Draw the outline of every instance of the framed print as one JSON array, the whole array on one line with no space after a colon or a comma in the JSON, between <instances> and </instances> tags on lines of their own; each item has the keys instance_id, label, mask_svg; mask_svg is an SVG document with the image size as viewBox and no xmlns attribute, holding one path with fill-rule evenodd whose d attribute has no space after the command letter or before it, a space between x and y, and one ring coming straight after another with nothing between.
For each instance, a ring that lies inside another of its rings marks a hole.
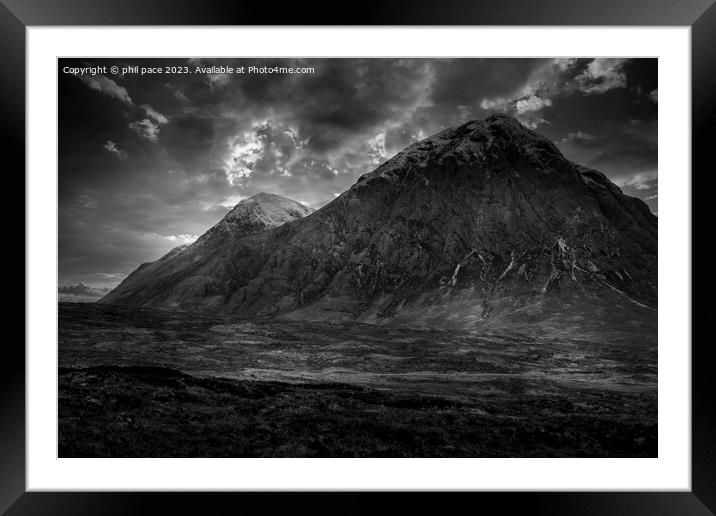
<instances>
[{"instance_id":1,"label":"framed print","mask_svg":"<svg viewBox=\"0 0 716 516\"><path fill-rule=\"evenodd\" d=\"M625 4L548 6L509 1L500 11L483 3L351 8L319 25L307 15L224 3L195 5L65 2L63 8L39 2L5 2L2 13L5 141L25 173L25 341L8 343L17 356L5 376L2 509L12 513L148 511L147 499L186 513L200 510L217 491L233 507L253 491L293 492L290 503L320 504L316 492L349 491L357 513L382 503L377 491L461 491L492 507L573 514L598 506L600 512L709 514L713 509L713 405L708 346L692 337L691 248L692 216L691 177L708 155L706 128L713 122L713 34L716 12L708 1L664 6Z\"/></svg>"}]
</instances>

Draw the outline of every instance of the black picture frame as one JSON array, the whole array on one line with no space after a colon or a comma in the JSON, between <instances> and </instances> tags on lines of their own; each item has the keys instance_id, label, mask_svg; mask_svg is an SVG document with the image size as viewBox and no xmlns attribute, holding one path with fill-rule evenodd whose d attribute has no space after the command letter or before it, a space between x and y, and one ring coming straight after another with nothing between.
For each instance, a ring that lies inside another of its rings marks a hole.
<instances>
[{"instance_id":1,"label":"black picture frame","mask_svg":"<svg viewBox=\"0 0 716 516\"><path fill-rule=\"evenodd\" d=\"M691 26L692 116L692 172L700 169L702 176L713 175L710 128L714 126L716 109L716 7L713 0L555 0L539 2L528 0L453 0L436 2L384 1L359 1L325 10L297 2L280 6L270 3L219 0L0 0L0 112L3 158L15 164L4 169L13 199L24 199L24 186L25 144L25 31L28 26L55 25L417 25L546 25ZM6 333L0 363L0 514L115 514L152 513L160 507L162 513L200 513L233 512L259 504L267 514L278 511L364 513L386 504L384 493L343 494L339 500L327 500L322 493L251 494L247 493L53 493L25 492L25 361L24 338ZM692 346L692 492L495 493L473 493L456 495L470 500L451 500L451 505L466 503L485 512L529 511L538 514L713 514L716 510L716 417L711 337L673 345ZM692 204L693 234L708 235L709 229L700 228L710 220L704 205ZM13 240L16 251L10 259L9 270L25 270L24 233ZM420 494L411 497L410 503L424 510L445 510L444 500ZM5 221L16 221L19 208L4 202ZM693 303L692 317L709 309L709 305ZM24 293L24 285L7 287ZM17 272L10 281L20 281ZM700 282L696 290L708 288Z\"/></svg>"}]
</instances>

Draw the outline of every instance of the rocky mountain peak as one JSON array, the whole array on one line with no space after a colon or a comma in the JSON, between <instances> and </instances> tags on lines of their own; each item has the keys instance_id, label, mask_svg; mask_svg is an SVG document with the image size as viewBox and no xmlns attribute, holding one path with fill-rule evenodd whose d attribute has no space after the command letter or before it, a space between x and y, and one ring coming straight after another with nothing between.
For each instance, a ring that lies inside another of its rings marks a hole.
<instances>
[{"instance_id":1,"label":"rocky mountain peak","mask_svg":"<svg viewBox=\"0 0 716 516\"><path fill-rule=\"evenodd\" d=\"M311 209L300 203L291 199L275 194L265 192L261 192L242 200L235 205L229 213L234 212L259 211L270 212L279 209L297 209L305 214L309 213Z\"/></svg>"},{"instance_id":2,"label":"rocky mountain peak","mask_svg":"<svg viewBox=\"0 0 716 516\"><path fill-rule=\"evenodd\" d=\"M142 286L149 283L165 281L169 278L195 266L195 264L209 260L216 260L220 263L225 263L228 258L228 253L234 242L246 237L276 228L290 221L299 219L313 212L313 209L291 199L274 194L262 192L240 201L221 220L202 235L195 242L176 247L156 261L143 264L101 301L111 303L129 294L142 298Z\"/></svg>"},{"instance_id":3,"label":"rocky mountain peak","mask_svg":"<svg viewBox=\"0 0 716 516\"><path fill-rule=\"evenodd\" d=\"M380 179L395 183L402 183L412 178L424 182L448 176L457 170L477 172L484 171L486 175L502 170L513 170L523 162L528 162L527 167L537 170L548 170L559 173L567 162L563 155L550 140L526 127L512 117L502 114L494 114L482 120L472 120L453 128L446 129L411 145L385 162L373 171L360 177L359 182ZM572 173L572 179L579 177Z\"/></svg>"},{"instance_id":4,"label":"rocky mountain peak","mask_svg":"<svg viewBox=\"0 0 716 516\"><path fill-rule=\"evenodd\" d=\"M456 147L487 148L493 146L504 148L511 146L524 146L545 144L549 147L556 150L548 139L528 128L512 117L502 114L494 114L484 119L468 121L459 126L446 129L407 148L406 151L432 149L443 147L451 148Z\"/></svg>"},{"instance_id":5,"label":"rocky mountain peak","mask_svg":"<svg viewBox=\"0 0 716 516\"><path fill-rule=\"evenodd\" d=\"M241 201L235 205L215 228L231 232L237 225L246 233L278 226L290 220L303 217L311 213L313 209L295 201L275 194L262 192Z\"/></svg>"}]
</instances>

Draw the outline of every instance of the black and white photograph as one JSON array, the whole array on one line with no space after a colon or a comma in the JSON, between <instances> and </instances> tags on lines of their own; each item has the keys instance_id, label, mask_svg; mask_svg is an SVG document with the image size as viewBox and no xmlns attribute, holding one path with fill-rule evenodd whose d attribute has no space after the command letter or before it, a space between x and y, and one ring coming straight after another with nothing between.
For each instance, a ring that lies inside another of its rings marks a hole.
<instances>
[{"instance_id":1,"label":"black and white photograph","mask_svg":"<svg viewBox=\"0 0 716 516\"><path fill-rule=\"evenodd\" d=\"M58 457L658 457L658 259L658 58L146 58L58 58Z\"/></svg>"}]
</instances>

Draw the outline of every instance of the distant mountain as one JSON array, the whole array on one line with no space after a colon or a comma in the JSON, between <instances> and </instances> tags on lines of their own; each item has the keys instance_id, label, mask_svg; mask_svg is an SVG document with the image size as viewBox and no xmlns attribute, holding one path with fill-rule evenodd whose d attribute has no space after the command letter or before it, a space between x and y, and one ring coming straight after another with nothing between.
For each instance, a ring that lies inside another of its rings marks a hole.
<instances>
[{"instance_id":1,"label":"distant mountain","mask_svg":"<svg viewBox=\"0 0 716 516\"><path fill-rule=\"evenodd\" d=\"M178 308L181 303L176 295L172 296L170 290L181 283L182 292L180 296L206 296L212 289L220 287L214 279L221 276L219 271L231 269L232 251L235 242L247 236L280 226L286 222L306 216L314 210L290 199L269 193L259 193L238 203L224 218L194 242L176 247L156 261L142 264L111 292L102 299L102 303L134 304L151 306L159 288L165 293L163 307L168 308Z\"/></svg>"},{"instance_id":2,"label":"distant mountain","mask_svg":"<svg viewBox=\"0 0 716 516\"><path fill-rule=\"evenodd\" d=\"M107 288L101 288L93 287L81 282L80 283L67 285L62 285L58 287L58 295L59 301L68 302L92 302L97 300L108 293L111 289Z\"/></svg>"},{"instance_id":3,"label":"distant mountain","mask_svg":"<svg viewBox=\"0 0 716 516\"><path fill-rule=\"evenodd\" d=\"M412 145L361 178L350 189L311 215L295 202L290 217L284 211L293 201L283 200L266 223L253 225L261 216L238 205L232 222L222 221L185 250L140 268L101 302L189 311L207 311L246 316L276 316L297 319L356 319L360 321L473 328L486 325L553 324L563 329L625 325L636 331L653 325L657 302L657 219L642 201L627 196L603 174L568 161L551 142L508 116L495 115L443 131ZM248 228L234 232L220 227Z\"/></svg>"}]
</instances>

